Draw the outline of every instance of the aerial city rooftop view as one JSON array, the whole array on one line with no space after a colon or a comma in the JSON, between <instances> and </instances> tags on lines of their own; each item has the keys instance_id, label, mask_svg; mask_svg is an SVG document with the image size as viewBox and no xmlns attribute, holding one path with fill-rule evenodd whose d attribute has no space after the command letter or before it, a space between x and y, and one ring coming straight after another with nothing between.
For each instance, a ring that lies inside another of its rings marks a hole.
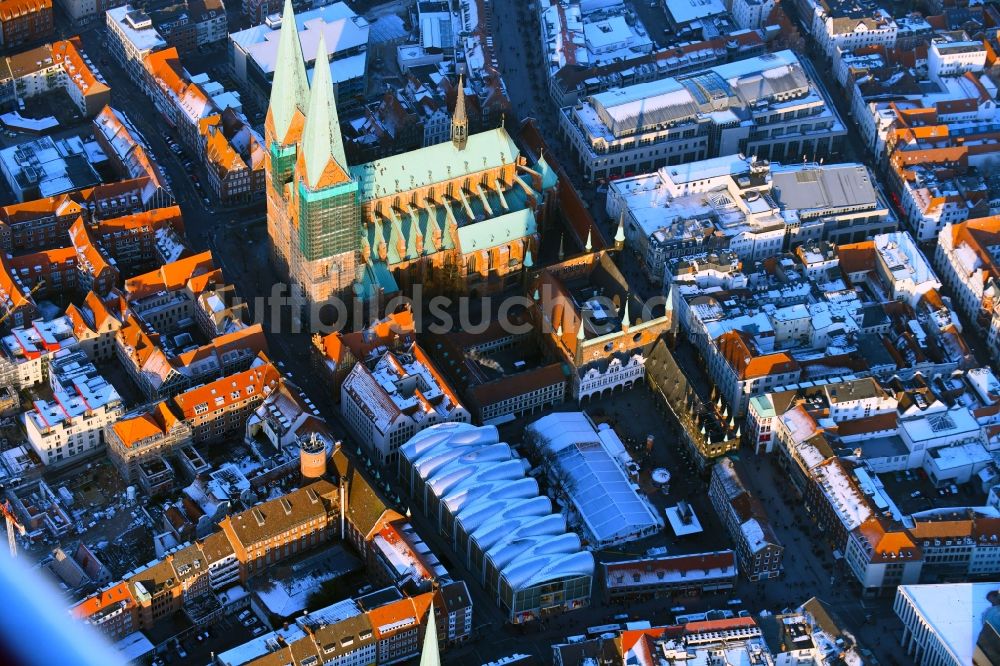
<instances>
[{"instance_id":1,"label":"aerial city rooftop view","mask_svg":"<svg viewBox=\"0 0 1000 666\"><path fill-rule=\"evenodd\" d=\"M0 664L255 666L531 666L1000 666L1000 2L982 0L0 0L0 513L8 538L0 553Z\"/></svg>"}]
</instances>

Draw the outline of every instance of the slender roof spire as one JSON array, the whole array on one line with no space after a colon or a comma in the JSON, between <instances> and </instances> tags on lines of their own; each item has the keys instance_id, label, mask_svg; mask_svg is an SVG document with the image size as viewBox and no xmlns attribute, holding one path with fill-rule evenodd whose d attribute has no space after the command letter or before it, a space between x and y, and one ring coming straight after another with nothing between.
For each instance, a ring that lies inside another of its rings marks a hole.
<instances>
[{"instance_id":1,"label":"slender roof spire","mask_svg":"<svg viewBox=\"0 0 1000 666\"><path fill-rule=\"evenodd\" d=\"M309 105L301 145L304 152L307 184L311 187L316 187L332 159L344 171L347 166L340 130L330 71L324 35L321 33L319 37Z\"/></svg>"},{"instance_id":2,"label":"slender roof spire","mask_svg":"<svg viewBox=\"0 0 1000 666\"><path fill-rule=\"evenodd\" d=\"M622 319L622 323L623 329L627 330L630 325L629 302L629 297L627 293L625 298L623 318Z\"/></svg>"},{"instance_id":3,"label":"slender roof spire","mask_svg":"<svg viewBox=\"0 0 1000 666\"><path fill-rule=\"evenodd\" d=\"M455 146L460 150L464 149L466 145L468 137L468 119L466 111L465 100L464 80L462 75L460 75L456 95L456 103L454 112L451 123L451 139Z\"/></svg>"},{"instance_id":4,"label":"slender roof spire","mask_svg":"<svg viewBox=\"0 0 1000 666\"><path fill-rule=\"evenodd\" d=\"M588 233L585 245L585 251L589 253L593 250L592 239L592 230L588 228Z\"/></svg>"},{"instance_id":5,"label":"slender roof spire","mask_svg":"<svg viewBox=\"0 0 1000 666\"><path fill-rule=\"evenodd\" d=\"M291 0L285 0L269 106L272 116L274 127L278 140L282 142L287 134L296 107L304 112L309 96L309 92L307 76Z\"/></svg>"},{"instance_id":6,"label":"slender roof spire","mask_svg":"<svg viewBox=\"0 0 1000 666\"><path fill-rule=\"evenodd\" d=\"M441 664L434 605L433 600L429 608L419 666L440 666Z\"/></svg>"},{"instance_id":7,"label":"slender roof spire","mask_svg":"<svg viewBox=\"0 0 1000 666\"><path fill-rule=\"evenodd\" d=\"M621 245L623 246L626 238L624 231L624 219L625 211L623 206L619 221L619 222L614 239L617 246Z\"/></svg>"}]
</instances>

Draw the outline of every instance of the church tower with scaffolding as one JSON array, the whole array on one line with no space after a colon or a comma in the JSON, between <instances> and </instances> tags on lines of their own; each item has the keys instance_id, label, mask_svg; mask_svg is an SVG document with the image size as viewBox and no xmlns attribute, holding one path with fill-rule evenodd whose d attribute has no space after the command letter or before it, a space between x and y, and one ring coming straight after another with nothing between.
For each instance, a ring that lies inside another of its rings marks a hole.
<instances>
[{"instance_id":1,"label":"church tower with scaffolding","mask_svg":"<svg viewBox=\"0 0 1000 666\"><path fill-rule=\"evenodd\" d=\"M348 172L329 67L323 65L327 60L327 48L322 35L317 46L316 63L311 88L307 79L305 64L290 0L286 0L279 40L275 72L265 127L267 214L272 263L280 276L301 289L304 305L324 302L335 297L347 298L357 277L357 249L360 233L357 185Z\"/></svg>"},{"instance_id":2,"label":"church tower with scaffolding","mask_svg":"<svg viewBox=\"0 0 1000 666\"><path fill-rule=\"evenodd\" d=\"M459 77L450 140L363 164L347 165L325 42L320 37L310 86L291 0L285 0L269 108L265 123L267 218L272 263L280 277L302 295L301 307L316 306L334 299L363 301L369 315L377 315L394 294L413 294L417 285L444 293L481 295L500 292L520 282L526 264L538 256L539 230L556 208L559 177L540 155L533 158L524 154L503 126L470 134L467 104L474 102L474 87L467 101L466 81Z\"/></svg>"}]
</instances>

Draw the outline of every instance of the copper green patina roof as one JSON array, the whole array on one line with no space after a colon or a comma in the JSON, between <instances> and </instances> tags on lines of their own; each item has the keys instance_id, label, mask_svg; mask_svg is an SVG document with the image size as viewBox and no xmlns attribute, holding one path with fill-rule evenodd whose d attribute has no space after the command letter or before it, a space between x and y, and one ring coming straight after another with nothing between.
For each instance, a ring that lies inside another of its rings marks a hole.
<instances>
[{"instance_id":1,"label":"copper green patina roof","mask_svg":"<svg viewBox=\"0 0 1000 666\"><path fill-rule=\"evenodd\" d=\"M399 291L398 286L391 272L384 263L379 262L360 267L361 274L359 279L355 284L355 294L359 299L371 300L380 288L385 294L392 294Z\"/></svg>"},{"instance_id":2,"label":"copper green patina roof","mask_svg":"<svg viewBox=\"0 0 1000 666\"><path fill-rule=\"evenodd\" d=\"M547 190L555 186L558 182L558 176L554 170L545 159L544 155L541 155L534 169L541 173L542 187L543 190Z\"/></svg>"},{"instance_id":3,"label":"copper green patina roof","mask_svg":"<svg viewBox=\"0 0 1000 666\"><path fill-rule=\"evenodd\" d=\"M378 216L374 221L369 219L363 231L362 243L370 249L373 263L380 260L379 246L384 242L387 264L392 265L456 247L450 230L456 227L459 247L463 253L491 248L537 232L537 227L533 212L528 205L527 195L520 185L505 189L502 195L495 190L483 190L483 196L475 195L465 197L466 203L448 198L448 203L422 207L408 205L405 211L391 209L387 217Z\"/></svg>"},{"instance_id":4,"label":"copper green patina roof","mask_svg":"<svg viewBox=\"0 0 1000 666\"><path fill-rule=\"evenodd\" d=\"M283 16L270 99L270 106L275 130L279 141L285 140L296 107L304 113L309 96L309 91L304 60L298 35L291 0L285 0Z\"/></svg>"},{"instance_id":5,"label":"copper green patina roof","mask_svg":"<svg viewBox=\"0 0 1000 666\"><path fill-rule=\"evenodd\" d=\"M329 163L333 161L342 168L346 168L346 162L329 67L316 67L313 79L313 83L301 145L304 155L307 181L310 187L316 187ZM324 35L320 34L317 47L317 62L326 58L326 48Z\"/></svg>"},{"instance_id":6,"label":"copper green patina roof","mask_svg":"<svg viewBox=\"0 0 1000 666\"><path fill-rule=\"evenodd\" d=\"M480 250L485 250L512 242L519 239L532 235L536 232L536 224L533 212L527 208L496 217L486 222L463 227L458 230L459 240L462 252L467 253Z\"/></svg>"},{"instance_id":7,"label":"copper green patina roof","mask_svg":"<svg viewBox=\"0 0 1000 666\"><path fill-rule=\"evenodd\" d=\"M358 296L369 298L379 287L389 294L399 290L389 267L441 251L458 248L463 254L487 249L514 242L538 232L533 209L529 206L528 195L520 184L500 192L491 189L465 197L465 202L448 198L448 203L418 207L407 205L405 212L392 208L387 218L380 216L364 225L361 242L371 258L359 277ZM380 248L384 248L386 259L382 261Z\"/></svg>"},{"instance_id":8,"label":"copper green patina roof","mask_svg":"<svg viewBox=\"0 0 1000 666\"><path fill-rule=\"evenodd\" d=\"M351 175L359 182L359 197L362 202L409 191L417 187L442 182L514 162L520 154L518 148L503 127L470 135L466 145L462 150L449 141L377 160L350 168Z\"/></svg>"}]
</instances>

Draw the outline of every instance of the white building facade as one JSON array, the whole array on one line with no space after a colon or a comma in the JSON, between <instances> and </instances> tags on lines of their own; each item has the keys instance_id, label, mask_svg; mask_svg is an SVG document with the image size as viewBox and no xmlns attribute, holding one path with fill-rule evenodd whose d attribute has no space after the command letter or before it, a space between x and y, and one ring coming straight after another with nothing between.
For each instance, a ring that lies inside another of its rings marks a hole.
<instances>
[{"instance_id":1,"label":"white building facade","mask_svg":"<svg viewBox=\"0 0 1000 666\"><path fill-rule=\"evenodd\" d=\"M82 351L66 350L55 355L50 365L50 381L54 400L36 400L33 409L23 415L23 420L28 442L44 464L48 466L61 466L102 450L104 446L103 427L125 414L125 406L117 391L101 376Z\"/></svg>"},{"instance_id":2,"label":"white building facade","mask_svg":"<svg viewBox=\"0 0 1000 666\"><path fill-rule=\"evenodd\" d=\"M597 180L639 172L644 173L665 165L684 164L716 156L740 153L771 159L801 160L803 155L814 159L829 156L847 132L835 109L827 103L826 94L791 51L782 51L707 69L694 74L643 83L599 93L560 111L560 130L576 154L588 179Z\"/></svg>"},{"instance_id":3,"label":"white building facade","mask_svg":"<svg viewBox=\"0 0 1000 666\"><path fill-rule=\"evenodd\" d=\"M387 352L370 367L362 363L357 364L341 385L341 414L349 428L368 447L370 455L379 462L395 461L398 449L417 433L435 424L450 422L471 423L471 414L457 399L454 393L419 347L414 345L405 353Z\"/></svg>"},{"instance_id":4,"label":"white building facade","mask_svg":"<svg viewBox=\"0 0 1000 666\"><path fill-rule=\"evenodd\" d=\"M775 4L774 0L732 0L730 11L738 26L743 29L755 30L766 26L766 22L774 8Z\"/></svg>"},{"instance_id":5,"label":"white building facade","mask_svg":"<svg viewBox=\"0 0 1000 666\"><path fill-rule=\"evenodd\" d=\"M126 71L134 83L148 95L150 91L148 85L143 61L148 54L167 48L167 43L153 26L151 18L140 10L133 9L129 4L106 11L106 20L108 48L111 54Z\"/></svg>"}]
</instances>

